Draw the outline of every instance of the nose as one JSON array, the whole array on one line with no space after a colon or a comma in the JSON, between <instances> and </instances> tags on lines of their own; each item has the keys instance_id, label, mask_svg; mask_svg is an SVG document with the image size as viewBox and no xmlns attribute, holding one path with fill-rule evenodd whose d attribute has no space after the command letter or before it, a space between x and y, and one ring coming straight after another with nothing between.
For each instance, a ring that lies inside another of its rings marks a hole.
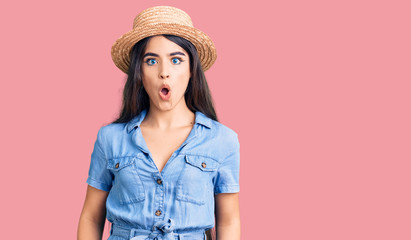
<instances>
[{"instance_id":1,"label":"nose","mask_svg":"<svg viewBox=\"0 0 411 240\"><path fill-rule=\"evenodd\" d=\"M164 65L167 65L165 64L160 64L162 65L159 72L159 76L161 79L165 79L170 77L170 73L168 67Z\"/></svg>"},{"instance_id":2,"label":"nose","mask_svg":"<svg viewBox=\"0 0 411 240\"><path fill-rule=\"evenodd\" d=\"M165 79L165 78L169 78L170 75L165 73L160 73L160 78Z\"/></svg>"}]
</instances>

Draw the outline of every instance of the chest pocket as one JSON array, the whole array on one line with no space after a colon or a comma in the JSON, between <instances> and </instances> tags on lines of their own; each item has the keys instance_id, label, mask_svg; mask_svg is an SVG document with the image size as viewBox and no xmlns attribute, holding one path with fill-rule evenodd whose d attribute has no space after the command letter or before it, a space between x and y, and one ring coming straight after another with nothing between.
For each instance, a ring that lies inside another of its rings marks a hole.
<instances>
[{"instance_id":1,"label":"chest pocket","mask_svg":"<svg viewBox=\"0 0 411 240\"><path fill-rule=\"evenodd\" d=\"M136 162L139 159L135 157L122 157L108 160L108 164L107 168L114 173L114 181L113 188L114 194L118 197L120 204L127 204L140 202L144 200L145 198L144 186L138 174L136 166Z\"/></svg>"},{"instance_id":2,"label":"chest pocket","mask_svg":"<svg viewBox=\"0 0 411 240\"><path fill-rule=\"evenodd\" d=\"M186 155L184 167L177 182L176 197L177 200L182 201L189 202L194 204L201 205L205 204L206 200L212 196L213 192L212 176L217 170L219 163L211 158L200 156Z\"/></svg>"}]
</instances>

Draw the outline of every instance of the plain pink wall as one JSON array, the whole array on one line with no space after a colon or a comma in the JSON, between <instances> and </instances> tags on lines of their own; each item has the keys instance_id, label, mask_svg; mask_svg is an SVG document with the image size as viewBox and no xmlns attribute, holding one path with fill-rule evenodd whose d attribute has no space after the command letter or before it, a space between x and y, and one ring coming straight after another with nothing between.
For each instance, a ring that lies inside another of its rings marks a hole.
<instances>
[{"instance_id":1,"label":"plain pink wall","mask_svg":"<svg viewBox=\"0 0 411 240\"><path fill-rule=\"evenodd\" d=\"M112 64L110 49L115 40L131 28L135 15L145 8L157 5L177 6L189 13L195 26L207 33L214 41L218 52L217 62L206 74L220 121L238 132L241 146L241 209L242 239L321 240L372 239L411 239L411 194L410 190L411 130L411 88L410 1L174 1L85 1L10 1L0 6L1 42L1 132L2 192L1 203L2 239L75 239L79 217L84 201L90 157L98 129L113 120L119 112L125 75Z\"/></svg>"}]
</instances>

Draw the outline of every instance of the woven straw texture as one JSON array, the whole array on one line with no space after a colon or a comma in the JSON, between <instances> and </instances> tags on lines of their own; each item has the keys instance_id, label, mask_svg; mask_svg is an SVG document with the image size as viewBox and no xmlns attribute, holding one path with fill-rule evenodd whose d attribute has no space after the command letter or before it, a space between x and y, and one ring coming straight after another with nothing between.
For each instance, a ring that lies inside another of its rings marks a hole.
<instances>
[{"instance_id":1,"label":"woven straw texture","mask_svg":"<svg viewBox=\"0 0 411 240\"><path fill-rule=\"evenodd\" d=\"M196 47L203 70L204 71L208 70L216 60L216 50L213 42L207 35L193 26L190 16L180 9L168 6L158 6L143 10L135 17L132 30L121 36L113 45L111 50L111 54L114 64L120 69L127 74L130 62L130 52L132 48L138 41L147 37L162 34L169 34L178 36L187 39Z\"/></svg>"}]
</instances>

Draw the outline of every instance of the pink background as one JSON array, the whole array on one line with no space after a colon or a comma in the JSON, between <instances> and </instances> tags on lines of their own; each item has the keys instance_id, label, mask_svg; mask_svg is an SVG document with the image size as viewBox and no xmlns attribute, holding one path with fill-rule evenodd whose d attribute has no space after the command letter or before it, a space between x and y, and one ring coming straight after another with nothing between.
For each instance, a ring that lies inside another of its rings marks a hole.
<instances>
[{"instance_id":1,"label":"pink background","mask_svg":"<svg viewBox=\"0 0 411 240\"><path fill-rule=\"evenodd\" d=\"M92 148L99 128L113 120L119 112L125 75L112 64L110 49L115 40L131 28L134 16L145 8L157 5L171 5L189 12L195 26L207 33L214 41L218 52L218 58L214 66L206 73L220 121L238 133L241 146L241 188L240 192L242 239L320 240L373 239L411 239L410 147L411 141L410 85L411 75L411 18L409 1L165 1L9 1L0 7L1 41L1 94L2 190L1 205L2 239L76 239L78 221L83 204L87 185L86 181ZM104 229L105 239L110 231Z\"/></svg>"}]
</instances>

